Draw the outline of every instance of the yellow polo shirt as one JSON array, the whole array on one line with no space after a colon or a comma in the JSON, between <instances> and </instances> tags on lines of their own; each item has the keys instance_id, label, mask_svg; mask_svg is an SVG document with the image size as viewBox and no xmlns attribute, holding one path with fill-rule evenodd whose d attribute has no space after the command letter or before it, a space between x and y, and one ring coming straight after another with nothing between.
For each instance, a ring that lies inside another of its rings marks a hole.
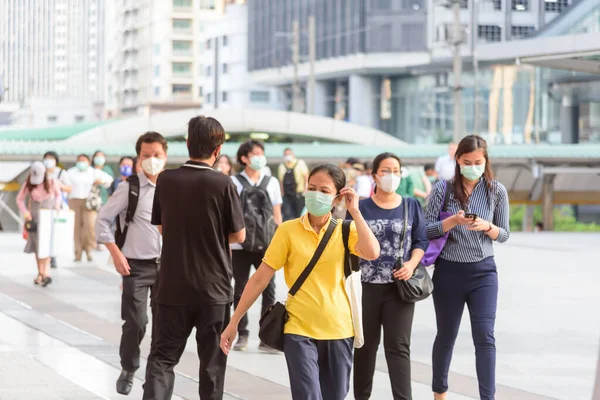
<instances>
[{"instance_id":1,"label":"yellow polo shirt","mask_svg":"<svg viewBox=\"0 0 600 400\"><path fill-rule=\"evenodd\" d=\"M342 235L342 222L340 220L321 257L308 277L295 296L289 296L286 303L289 319L285 326L284 333L299 335L319 340L332 340L349 338L354 336L350 304L345 291L344 260L345 252ZM318 235L312 228L307 215L300 218L286 222L279 226L263 260L268 265L275 270L283 268L287 287L291 288L310 261L327 229L327 223ZM349 249L354 254L358 237L355 225L352 222L349 239Z\"/></svg>"}]
</instances>

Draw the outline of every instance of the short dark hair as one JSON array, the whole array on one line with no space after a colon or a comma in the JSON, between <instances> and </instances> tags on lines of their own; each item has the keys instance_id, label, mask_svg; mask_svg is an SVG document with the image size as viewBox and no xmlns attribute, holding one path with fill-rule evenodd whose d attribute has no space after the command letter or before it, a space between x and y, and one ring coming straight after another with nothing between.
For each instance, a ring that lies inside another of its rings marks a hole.
<instances>
[{"instance_id":1,"label":"short dark hair","mask_svg":"<svg viewBox=\"0 0 600 400\"><path fill-rule=\"evenodd\" d=\"M225 132L223 127L216 119L200 115L190 119L188 126L188 134L187 145L190 158L204 160L209 159L216 148L224 143L225 139Z\"/></svg>"},{"instance_id":2,"label":"short dark hair","mask_svg":"<svg viewBox=\"0 0 600 400\"><path fill-rule=\"evenodd\" d=\"M89 156L85 154L79 154L76 158L76 160L82 157L87 159L89 163L90 161L91 163L91 160Z\"/></svg>"},{"instance_id":3,"label":"short dark hair","mask_svg":"<svg viewBox=\"0 0 600 400\"><path fill-rule=\"evenodd\" d=\"M246 158L251 151L256 147L261 148L264 152L265 148L264 145L261 141L255 140L248 140L241 145L238 150L237 155L237 161L240 166L246 167L246 163L242 162L242 157L246 156Z\"/></svg>"},{"instance_id":4,"label":"short dark hair","mask_svg":"<svg viewBox=\"0 0 600 400\"><path fill-rule=\"evenodd\" d=\"M424 169L425 171L434 170L435 168L436 167L432 164L425 164Z\"/></svg>"},{"instance_id":5,"label":"short dark hair","mask_svg":"<svg viewBox=\"0 0 600 400\"><path fill-rule=\"evenodd\" d=\"M373 168L373 163L369 161L367 161L363 163L365 170L369 170Z\"/></svg>"},{"instance_id":6,"label":"short dark hair","mask_svg":"<svg viewBox=\"0 0 600 400\"><path fill-rule=\"evenodd\" d=\"M166 153L168 149L168 145L166 139L160 133L153 131L148 131L140 136L137 141L135 147L137 156L139 156L141 151L142 143L146 143L149 144L154 143L158 143L162 145L163 149Z\"/></svg>"},{"instance_id":7,"label":"short dark hair","mask_svg":"<svg viewBox=\"0 0 600 400\"><path fill-rule=\"evenodd\" d=\"M360 163L360 160L354 157L351 157L347 159L346 164L351 165L351 166L355 164Z\"/></svg>"},{"instance_id":8,"label":"short dark hair","mask_svg":"<svg viewBox=\"0 0 600 400\"><path fill-rule=\"evenodd\" d=\"M44 154L43 159L48 158L46 157L51 157L55 159L57 166L59 163L59 157L57 153L53 151L49 151Z\"/></svg>"},{"instance_id":9,"label":"short dark hair","mask_svg":"<svg viewBox=\"0 0 600 400\"><path fill-rule=\"evenodd\" d=\"M332 179L336 188L338 194L346 185L346 176L343 170L335 165L331 164L324 164L316 167L312 170L310 174L308 179L310 180L311 177L318 173L323 172L327 173Z\"/></svg>"},{"instance_id":10,"label":"short dark hair","mask_svg":"<svg viewBox=\"0 0 600 400\"><path fill-rule=\"evenodd\" d=\"M134 159L132 157L128 156L124 156L123 158L122 156L119 162L119 165L122 164L123 161L128 159L132 161L133 163L134 161Z\"/></svg>"}]
</instances>

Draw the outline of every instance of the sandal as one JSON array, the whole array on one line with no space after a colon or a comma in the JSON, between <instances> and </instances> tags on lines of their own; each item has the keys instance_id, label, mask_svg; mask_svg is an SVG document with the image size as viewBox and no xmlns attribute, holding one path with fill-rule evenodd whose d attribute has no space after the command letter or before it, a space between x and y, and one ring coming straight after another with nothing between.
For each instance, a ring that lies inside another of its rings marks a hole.
<instances>
[{"instance_id":1,"label":"sandal","mask_svg":"<svg viewBox=\"0 0 600 400\"><path fill-rule=\"evenodd\" d=\"M38 274L38 275L34 281L35 286L36 285L38 285L42 284L43 280L43 276L40 274Z\"/></svg>"},{"instance_id":2,"label":"sandal","mask_svg":"<svg viewBox=\"0 0 600 400\"><path fill-rule=\"evenodd\" d=\"M46 277L44 278L43 279L41 285L43 287L45 287L51 283L52 283L52 279L50 277Z\"/></svg>"}]
</instances>

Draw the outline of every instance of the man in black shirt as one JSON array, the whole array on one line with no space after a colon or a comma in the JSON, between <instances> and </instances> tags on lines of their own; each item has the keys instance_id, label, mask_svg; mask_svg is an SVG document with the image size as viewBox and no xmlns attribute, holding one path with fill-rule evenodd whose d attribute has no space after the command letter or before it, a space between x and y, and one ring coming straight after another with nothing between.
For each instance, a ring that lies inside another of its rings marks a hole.
<instances>
[{"instance_id":1,"label":"man in black shirt","mask_svg":"<svg viewBox=\"0 0 600 400\"><path fill-rule=\"evenodd\" d=\"M201 400L215 400L223 398L226 357L219 349L221 333L229 321L233 296L231 284L232 270L230 243L242 243L245 239L244 217L236 187L228 176L213 171L212 167L220 154L225 137L224 129L216 119L199 116L189 121L187 143L190 159L181 168L163 171L157 180L152 216L152 221L163 235L163 245L161 257L161 268L158 275L151 352L148 359L143 399L168 399L172 396L174 385L174 368L180 359L191 331L195 327L200 362L199 391Z\"/></svg>"}]
</instances>

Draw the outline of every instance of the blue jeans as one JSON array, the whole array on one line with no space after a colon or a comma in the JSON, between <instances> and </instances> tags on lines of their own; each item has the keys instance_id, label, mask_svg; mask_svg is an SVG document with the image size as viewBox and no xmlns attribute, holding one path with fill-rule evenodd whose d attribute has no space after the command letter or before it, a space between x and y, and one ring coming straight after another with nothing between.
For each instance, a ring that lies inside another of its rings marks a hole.
<instances>
[{"instance_id":1,"label":"blue jeans","mask_svg":"<svg viewBox=\"0 0 600 400\"><path fill-rule=\"evenodd\" d=\"M437 335L434 343L432 360L433 370L432 390L437 393L445 393L448 389L448 375L454 346L458 333L465 303L468 307L471 321L473 342L476 350L476 367L479 385L480 399L485 400L493 400L495 395L495 380L496 352L494 330L497 306L498 286L498 280L495 262L493 256L479 262L473 263L458 263L439 259L436 263L433 279L434 285L433 297L436 314L437 328Z\"/></svg>"},{"instance_id":2,"label":"blue jeans","mask_svg":"<svg viewBox=\"0 0 600 400\"><path fill-rule=\"evenodd\" d=\"M318 340L298 335L284 334L284 351L288 367L293 400L344 400L347 396L349 390L352 361L353 338L334 340Z\"/></svg>"}]
</instances>

